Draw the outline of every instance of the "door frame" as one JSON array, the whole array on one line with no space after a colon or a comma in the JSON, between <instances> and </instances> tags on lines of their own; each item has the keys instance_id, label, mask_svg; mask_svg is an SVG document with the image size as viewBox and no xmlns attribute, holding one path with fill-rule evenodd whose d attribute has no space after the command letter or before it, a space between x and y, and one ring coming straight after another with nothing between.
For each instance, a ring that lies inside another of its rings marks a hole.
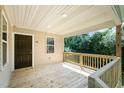
<instances>
[{"instance_id":1,"label":"door frame","mask_svg":"<svg viewBox=\"0 0 124 93\"><path fill-rule=\"evenodd\" d=\"M35 35L26 33L18 32L13 32L12 35L12 57L13 55L12 60L12 71L16 70L15 69L15 34L23 35L32 36L32 68L34 68L34 36Z\"/></svg>"}]
</instances>

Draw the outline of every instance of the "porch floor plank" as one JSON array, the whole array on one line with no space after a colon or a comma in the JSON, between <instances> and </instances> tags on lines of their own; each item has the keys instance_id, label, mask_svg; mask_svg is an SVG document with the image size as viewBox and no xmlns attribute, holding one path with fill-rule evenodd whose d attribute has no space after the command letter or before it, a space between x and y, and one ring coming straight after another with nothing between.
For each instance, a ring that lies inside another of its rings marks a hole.
<instances>
[{"instance_id":1,"label":"porch floor plank","mask_svg":"<svg viewBox=\"0 0 124 93\"><path fill-rule=\"evenodd\" d=\"M36 67L32 69L33 68L29 68L19 69L13 72L9 87L14 88L32 88L30 87L37 88L84 88L88 87L88 80L87 76L85 76L81 74L71 70L63 66L64 63L59 63L61 64L57 64L41 65Z\"/></svg>"}]
</instances>

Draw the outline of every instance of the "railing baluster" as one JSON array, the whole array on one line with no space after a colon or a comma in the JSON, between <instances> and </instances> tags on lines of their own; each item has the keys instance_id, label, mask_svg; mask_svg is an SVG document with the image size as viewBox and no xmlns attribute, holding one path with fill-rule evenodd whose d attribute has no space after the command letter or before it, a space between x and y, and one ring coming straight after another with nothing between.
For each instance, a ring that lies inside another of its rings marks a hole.
<instances>
[{"instance_id":1,"label":"railing baluster","mask_svg":"<svg viewBox=\"0 0 124 93\"><path fill-rule=\"evenodd\" d=\"M85 56L85 66L87 66L87 56Z\"/></svg>"},{"instance_id":2,"label":"railing baluster","mask_svg":"<svg viewBox=\"0 0 124 93\"><path fill-rule=\"evenodd\" d=\"M116 86L116 68L115 68L117 64L114 66L114 86Z\"/></svg>"},{"instance_id":3,"label":"railing baluster","mask_svg":"<svg viewBox=\"0 0 124 93\"><path fill-rule=\"evenodd\" d=\"M93 69L94 58L93 56L92 59L92 67Z\"/></svg>"},{"instance_id":4,"label":"railing baluster","mask_svg":"<svg viewBox=\"0 0 124 93\"><path fill-rule=\"evenodd\" d=\"M106 58L104 58L104 65L106 65Z\"/></svg>"},{"instance_id":5,"label":"railing baluster","mask_svg":"<svg viewBox=\"0 0 124 93\"><path fill-rule=\"evenodd\" d=\"M96 70L96 58L97 57L93 57L95 58L94 62L95 60L94 64L95 66L94 66Z\"/></svg>"},{"instance_id":6,"label":"railing baluster","mask_svg":"<svg viewBox=\"0 0 124 93\"><path fill-rule=\"evenodd\" d=\"M85 65L85 55L84 57L84 67Z\"/></svg>"},{"instance_id":7,"label":"railing baluster","mask_svg":"<svg viewBox=\"0 0 124 93\"><path fill-rule=\"evenodd\" d=\"M99 70L101 67L101 57L99 59L99 64L100 62L99 66Z\"/></svg>"},{"instance_id":8,"label":"railing baluster","mask_svg":"<svg viewBox=\"0 0 124 93\"><path fill-rule=\"evenodd\" d=\"M115 83L118 83L116 82L117 80L117 75L116 77L117 73L117 63L115 66Z\"/></svg>"},{"instance_id":9,"label":"railing baluster","mask_svg":"<svg viewBox=\"0 0 124 93\"><path fill-rule=\"evenodd\" d=\"M99 69L99 57L97 57L97 69Z\"/></svg>"},{"instance_id":10,"label":"railing baluster","mask_svg":"<svg viewBox=\"0 0 124 93\"><path fill-rule=\"evenodd\" d=\"M82 56L82 67L83 65L83 54Z\"/></svg>"},{"instance_id":11,"label":"railing baluster","mask_svg":"<svg viewBox=\"0 0 124 93\"><path fill-rule=\"evenodd\" d=\"M106 83L108 86L109 82L109 74L107 70L106 75Z\"/></svg>"},{"instance_id":12,"label":"railing baluster","mask_svg":"<svg viewBox=\"0 0 124 93\"><path fill-rule=\"evenodd\" d=\"M87 65L89 68L89 56L87 56Z\"/></svg>"},{"instance_id":13,"label":"railing baluster","mask_svg":"<svg viewBox=\"0 0 124 93\"><path fill-rule=\"evenodd\" d=\"M86 65L86 55L85 57L85 67Z\"/></svg>"},{"instance_id":14,"label":"railing baluster","mask_svg":"<svg viewBox=\"0 0 124 93\"><path fill-rule=\"evenodd\" d=\"M89 57L89 68L90 66L90 55Z\"/></svg>"},{"instance_id":15,"label":"railing baluster","mask_svg":"<svg viewBox=\"0 0 124 93\"><path fill-rule=\"evenodd\" d=\"M120 69L119 63L117 61L116 68L116 82L118 82L118 80L119 74L118 76L119 72L118 66ZM120 72L120 74L121 74L121 73Z\"/></svg>"},{"instance_id":16,"label":"railing baluster","mask_svg":"<svg viewBox=\"0 0 124 93\"><path fill-rule=\"evenodd\" d=\"M105 65L105 61L103 56L102 63L102 67Z\"/></svg>"},{"instance_id":17,"label":"railing baluster","mask_svg":"<svg viewBox=\"0 0 124 93\"><path fill-rule=\"evenodd\" d=\"M87 65L89 68L89 56L87 56Z\"/></svg>"},{"instance_id":18,"label":"railing baluster","mask_svg":"<svg viewBox=\"0 0 124 93\"><path fill-rule=\"evenodd\" d=\"M90 56L88 56L88 67L90 67Z\"/></svg>"},{"instance_id":19,"label":"railing baluster","mask_svg":"<svg viewBox=\"0 0 124 93\"><path fill-rule=\"evenodd\" d=\"M103 67L104 63L103 65L104 61L103 59L105 58L102 58L102 59L102 63L101 67Z\"/></svg>"},{"instance_id":20,"label":"railing baluster","mask_svg":"<svg viewBox=\"0 0 124 93\"><path fill-rule=\"evenodd\" d=\"M89 61L90 59L90 68L91 66L91 55Z\"/></svg>"},{"instance_id":21,"label":"railing baluster","mask_svg":"<svg viewBox=\"0 0 124 93\"><path fill-rule=\"evenodd\" d=\"M80 55L80 65L82 68L83 64L82 55Z\"/></svg>"},{"instance_id":22,"label":"railing baluster","mask_svg":"<svg viewBox=\"0 0 124 93\"><path fill-rule=\"evenodd\" d=\"M84 65L84 54L83 56L83 67Z\"/></svg>"},{"instance_id":23,"label":"railing baluster","mask_svg":"<svg viewBox=\"0 0 124 93\"><path fill-rule=\"evenodd\" d=\"M95 68L95 57L93 57L93 68Z\"/></svg>"},{"instance_id":24,"label":"railing baluster","mask_svg":"<svg viewBox=\"0 0 124 93\"><path fill-rule=\"evenodd\" d=\"M113 87L117 86L116 85L116 84L115 81L116 83L115 78L116 77L115 70L115 65L113 68Z\"/></svg>"},{"instance_id":25,"label":"railing baluster","mask_svg":"<svg viewBox=\"0 0 124 93\"><path fill-rule=\"evenodd\" d=\"M92 59L91 63L91 67L93 67L93 55L92 57L91 61Z\"/></svg>"}]
</instances>

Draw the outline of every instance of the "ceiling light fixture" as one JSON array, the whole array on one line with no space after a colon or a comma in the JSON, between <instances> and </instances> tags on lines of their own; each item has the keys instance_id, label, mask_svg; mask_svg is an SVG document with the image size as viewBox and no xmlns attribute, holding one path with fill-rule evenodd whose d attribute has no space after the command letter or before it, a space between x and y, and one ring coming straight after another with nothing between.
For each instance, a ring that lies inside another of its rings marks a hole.
<instances>
[{"instance_id":1,"label":"ceiling light fixture","mask_svg":"<svg viewBox=\"0 0 124 93\"><path fill-rule=\"evenodd\" d=\"M48 25L47 28L50 28L52 26Z\"/></svg>"},{"instance_id":2,"label":"ceiling light fixture","mask_svg":"<svg viewBox=\"0 0 124 93\"><path fill-rule=\"evenodd\" d=\"M63 18L67 17L67 14L63 14L62 16Z\"/></svg>"}]
</instances>

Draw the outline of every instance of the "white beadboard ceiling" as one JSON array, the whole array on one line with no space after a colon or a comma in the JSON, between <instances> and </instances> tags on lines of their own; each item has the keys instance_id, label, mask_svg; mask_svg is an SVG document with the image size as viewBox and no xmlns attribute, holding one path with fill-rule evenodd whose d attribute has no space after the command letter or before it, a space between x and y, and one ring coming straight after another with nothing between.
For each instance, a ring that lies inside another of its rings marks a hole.
<instances>
[{"instance_id":1,"label":"white beadboard ceiling","mask_svg":"<svg viewBox=\"0 0 124 93\"><path fill-rule=\"evenodd\" d=\"M12 5L10 6L4 6L10 20L12 24L18 27L20 27L32 29L40 31L48 32L57 34L66 35L73 33L82 33L97 29L106 28L106 27L110 27L118 23L118 21L111 8L111 6L92 6L84 5L78 6L80 5L75 6L71 5L34 5L15 5L17 6ZM63 14L68 16L65 17L61 17L64 15Z\"/></svg>"}]
</instances>

